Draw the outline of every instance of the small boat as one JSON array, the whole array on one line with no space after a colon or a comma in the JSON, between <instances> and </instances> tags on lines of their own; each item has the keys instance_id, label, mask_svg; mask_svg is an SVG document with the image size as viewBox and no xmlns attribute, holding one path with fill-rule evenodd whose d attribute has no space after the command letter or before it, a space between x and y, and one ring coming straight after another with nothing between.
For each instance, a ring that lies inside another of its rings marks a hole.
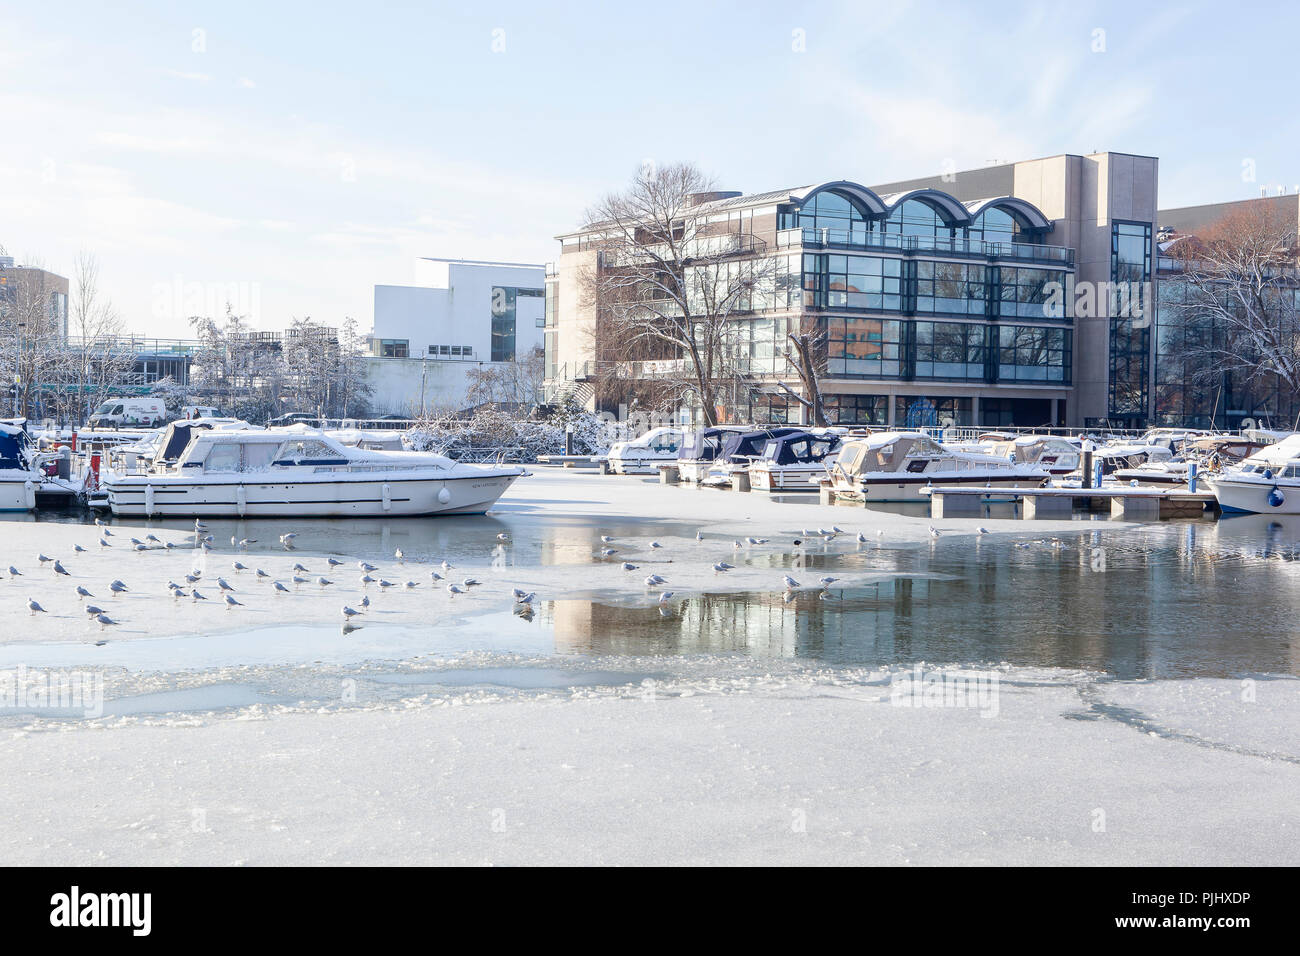
<instances>
[{"instance_id":1,"label":"small boat","mask_svg":"<svg viewBox=\"0 0 1300 956\"><path fill-rule=\"evenodd\" d=\"M698 482L703 486L718 487L731 487L736 472L747 470L753 462L759 458L768 441L799 433L802 429L790 427L776 427L772 428L732 432L723 437L719 452Z\"/></svg>"},{"instance_id":2,"label":"small boat","mask_svg":"<svg viewBox=\"0 0 1300 956\"><path fill-rule=\"evenodd\" d=\"M680 428L662 427L653 429L634 439L612 444L607 454L608 469L616 474L654 474L658 464L676 461L683 442L683 432Z\"/></svg>"},{"instance_id":3,"label":"small boat","mask_svg":"<svg viewBox=\"0 0 1300 956\"><path fill-rule=\"evenodd\" d=\"M204 423L178 422L170 424L153 460L135 474L106 473L101 480L114 515L188 517L225 516L250 517L386 517L485 513L525 470L519 466L493 467L472 466L430 453L378 451L346 446L325 433L301 425L273 429L204 427Z\"/></svg>"},{"instance_id":4,"label":"small boat","mask_svg":"<svg viewBox=\"0 0 1300 956\"><path fill-rule=\"evenodd\" d=\"M748 430L741 426L710 426L685 433L677 458L677 462L680 480L687 483L698 483L721 452L725 437L734 433L742 433Z\"/></svg>"},{"instance_id":5,"label":"small boat","mask_svg":"<svg viewBox=\"0 0 1300 956\"><path fill-rule=\"evenodd\" d=\"M1081 457L1081 445L1076 441L1055 436L1030 434L1019 436L1009 440L993 441L988 447L988 453L1016 462L1041 465L1054 476L1061 476L1073 473L1079 468Z\"/></svg>"},{"instance_id":6,"label":"small boat","mask_svg":"<svg viewBox=\"0 0 1300 956\"><path fill-rule=\"evenodd\" d=\"M1207 479L1207 484L1214 493L1222 511L1264 514L1300 514L1300 435L1291 435L1280 442L1256 452L1239 464Z\"/></svg>"},{"instance_id":7,"label":"small boat","mask_svg":"<svg viewBox=\"0 0 1300 956\"><path fill-rule=\"evenodd\" d=\"M820 430L816 431L798 431L792 434L768 440L759 458L749 466L751 488L756 491L775 492L818 492L818 482L834 462L844 441L843 430Z\"/></svg>"},{"instance_id":8,"label":"small boat","mask_svg":"<svg viewBox=\"0 0 1300 956\"><path fill-rule=\"evenodd\" d=\"M1041 465L1016 462L997 456L948 448L921 432L895 432L880 432L864 438L846 440L830 472L831 486L839 496L858 498L866 502L924 502L926 487L975 485L996 489L1032 488L1046 485L1051 475Z\"/></svg>"},{"instance_id":9,"label":"small boat","mask_svg":"<svg viewBox=\"0 0 1300 956\"><path fill-rule=\"evenodd\" d=\"M25 421L20 418L0 422L0 512L26 512L34 510L36 505L36 494L43 476L36 464L33 445L25 427Z\"/></svg>"}]
</instances>

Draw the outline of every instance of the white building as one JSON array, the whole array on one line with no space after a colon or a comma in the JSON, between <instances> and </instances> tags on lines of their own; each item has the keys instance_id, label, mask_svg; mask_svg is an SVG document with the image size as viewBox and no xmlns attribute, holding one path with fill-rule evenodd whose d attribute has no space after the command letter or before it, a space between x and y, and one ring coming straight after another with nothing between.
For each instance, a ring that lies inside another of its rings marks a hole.
<instances>
[{"instance_id":1,"label":"white building","mask_svg":"<svg viewBox=\"0 0 1300 956\"><path fill-rule=\"evenodd\" d=\"M416 260L414 285L376 285L374 291L374 327L368 372L373 391L371 404L378 413L414 415L424 410L463 408L469 370L526 359L543 348L544 302L544 267L540 265L429 258Z\"/></svg>"}]
</instances>

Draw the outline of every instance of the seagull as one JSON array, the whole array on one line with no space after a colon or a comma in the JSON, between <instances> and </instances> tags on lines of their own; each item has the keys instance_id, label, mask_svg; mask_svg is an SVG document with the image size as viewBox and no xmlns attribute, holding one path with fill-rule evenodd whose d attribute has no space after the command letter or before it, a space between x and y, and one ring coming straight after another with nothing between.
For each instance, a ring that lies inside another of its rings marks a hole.
<instances>
[{"instance_id":1,"label":"seagull","mask_svg":"<svg viewBox=\"0 0 1300 956\"><path fill-rule=\"evenodd\" d=\"M381 579L378 583L381 590L386 590L391 587L395 586L394 583L389 581L385 579Z\"/></svg>"},{"instance_id":2,"label":"seagull","mask_svg":"<svg viewBox=\"0 0 1300 956\"><path fill-rule=\"evenodd\" d=\"M218 577L218 586L221 591L235 591L235 589L223 578Z\"/></svg>"},{"instance_id":3,"label":"seagull","mask_svg":"<svg viewBox=\"0 0 1300 956\"><path fill-rule=\"evenodd\" d=\"M395 550L394 556L398 563L403 563L404 557L403 551L399 548Z\"/></svg>"},{"instance_id":4,"label":"seagull","mask_svg":"<svg viewBox=\"0 0 1300 956\"><path fill-rule=\"evenodd\" d=\"M206 596L202 595L197 589L191 589L191 595L192 601L196 603L201 600L207 600Z\"/></svg>"},{"instance_id":5,"label":"seagull","mask_svg":"<svg viewBox=\"0 0 1300 956\"><path fill-rule=\"evenodd\" d=\"M165 543L164 547L168 550L173 550L176 546L174 543L169 541Z\"/></svg>"},{"instance_id":6,"label":"seagull","mask_svg":"<svg viewBox=\"0 0 1300 956\"><path fill-rule=\"evenodd\" d=\"M611 557L618 553L616 549L608 548L603 548L600 550L600 554L606 557Z\"/></svg>"},{"instance_id":7,"label":"seagull","mask_svg":"<svg viewBox=\"0 0 1300 956\"><path fill-rule=\"evenodd\" d=\"M739 551L743 546L742 542L738 539L733 540L733 551Z\"/></svg>"},{"instance_id":8,"label":"seagull","mask_svg":"<svg viewBox=\"0 0 1300 956\"><path fill-rule=\"evenodd\" d=\"M800 583L792 577L784 574L783 579L787 589L792 590L801 587Z\"/></svg>"},{"instance_id":9,"label":"seagull","mask_svg":"<svg viewBox=\"0 0 1300 956\"><path fill-rule=\"evenodd\" d=\"M289 593L289 589L280 582L276 580L273 584L274 590L278 593Z\"/></svg>"},{"instance_id":10,"label":"seagull","mask_svg":"<svg viewBox=\"0 0 1300 956\"><path fill-rule=\"evenodd\" d=\"M672 591L665 591L660 595L658 604L665 605L670 601L674 594Z\"/></svg>"},{"instance_id":11,"label":"seagull","mask_svg":"<svg viewBox=\"0 0 1300 956\"><path fill-rule=\"evenodd\" d=\"M100 527L104 527L105 523L102 518L96 517L94 521L95 526Z\"/></svg>"},{"instance_id":12,"label":"seagull","mask_svg":"<svg viewBox=\"0 0 1300 956\"><path fill-rule=\"evenodd\" d=\"M95 620L101 625L101 631L107 626L115 626L120 623L110 618L105 613L96 614ZM102 642L98 642L97 646L102 646Z\"/></svg>"},{"instance_id":13,"label":"seagull","mask_svg":"<svg viewBox=\"0 0 1300 956\"><path fill-rule=\"evenodd\" d=\"M297 534L291 532L279 536L280 542L285 549L286 550L292 550L295 546L293 541L297 536Z\"/></svg>"},{"instance_id":14,"label":"seagull","mask_svg":"<svg viewBox=\"0 0 1300 956\"><path fill-rule=\"evenodd\" d=\"M497 541L505 542L509 540L509 534L502 532L504 533L499 533L496 537Z\"/></svg>"},{"instance_id":15,"label":"seagull","mask_svg":"<svg viewBox=\"0 0 1300 956\"><path fill-rule=\"evenodd\" d=\"M719 562L712 565L712 569L717 573L723 573L732 569L732 567L724 562Z\"/></svg>"},{"instance_id":16,"label":"seagull","mask_svg":"<svg viewBox=\"0 0 1300 956\"><path fill-rule=\"evenodd\" d=\"M136 544L132 546L133 550L139 553L149 550L148 546L142 543L140 544ZM206 545L205 548L206 551Z\"/></svg>"},{"instance_id":17,"label":"seagull","mask_svg":"<svg viewBox=\"0 0 1300 956\"><path fill-rule=\"evenodd\" d=\"M832 583L836 582L838 578L827 576L819 579L819 582L823 589L828 588Z\"/></svg>"},{"instance_id":18,"label":"seagull","mask_svg":"<svg viewBox=\"0 0 1300 956\"><path fill-rule=\"evenodd\" d=\"M656 541L651 541L649 547L652 549L660 549L664 546L660 542Z\"/></svg>"},{"instance_id":19,"label":"seagull","mask_svg":"<svg viewBox=\"0 0 1300 956\"><path fill-rule=\"evenodd\" d=\"M941 533L938 529L933 526L929 526L929 532L930 536L934 538L938 538Z\"/></svg>"},{"instance_id":20,"label":"seagull","mask_svg":"<svg viewBox=\"0 0 1300 956\"><path fill-rule=\"evenodd\" d=\"M523 593L521 592L515 595L515 603L522 605L531 605L535 598L535 593L533 592Z\"/></svg>"},{"instance_id":21,"label":"seagull","mask_svg":"<svg viewBox=\"0 0 1300 956\"><path fill-rule=\"evenodd\" d=\"M701 542L705 539L702 531L698 530L697 531L695 538L697 542Z\"/></svg>"},{"instance_id":22,"label":"seagull","mask_svg":"<svg viewBox=\"0 0 1300 956\"><path fill-rule=\"evenodd\" d=\"M129 591L129 589L124 583L119 580L115 580L109 585L110 590L115 594L123 593Z\"/></svg>"},{"instance_id":23,"label":"seagull","mask_svg":"<svg viewBox=\"0 0 1300 956\"><path fill-rule=\"evenodd\" d=\"M250 544L257 542L257 539L243 538L238 541L238 547L243 550L247 550Z\"/></svg>"},{"instance_id":24,"label":"seagull","mask_svg":"<svg viewBox=\"0 0 1300 956\"><path fill-rule=\"evenodd\" d=\"M449 571L454 568L454 565L445 560L441 562L441 566L444 572Z\"/></svg>"},{"instance_id":25,"label":"seagull","mask_svg":"<svg viewBox=\"0 0 1300 956\"><path fill-rule=\"evenodd\" d=\"M10 575L15 577L18 576L22 576L22 572L21 572L11 565L8 569Z\"/></svg>"},{"instance_id":26,"label":"seagull","mask_svg":"<svg viewBox=\"0 0 1300 956\"><path fill-rule=\"evenodd\" d=\"M101 548L110 548L112 547L109 543L105 538L101 537L99 540L99 544Z\"/></svg>"},{"instance_id":27,"label":"seagull","mask_svg":"<svg viewBox=\"0 0 1300 956\"><path fill-rule=\"evenodd\" d=\"M184 589L172 582L168 582L168 588L174 599L178 599L186 594L185 593Z\"/></svg>"},{"instance_id":28,"label":"seagull","mask_svg":"<svg viewBox=\"0 0 1300 956\"><path fill-rule=\"evenodd\" d=\"M601 535L600 539L602 543L609 544L615 540L611 536L605 535Z\"/></svg>"},{"instance_id":29,"label":"seagull","mask_svg":"<svg viewBox=\"0 0 1300 956\"><path fill-rule=\"evenodd\" d=\"M104 528L102 532L103 537L107 538L108 537L112 537L113 533L106 528Z\"/></svg>"},{"instance_id":30,"label":"seagull","mask_svg":"<svg viewBox=\"0 0 1300 956\"><path fill-rule=\"evenodd\" d=\"M408 589L414 589L418 587L418 583L414 581L409 580L403 585Z\"/></svg>"},{"instance_id":31,"label":"seagull","mask_svg":"<svg viewBox=\"0 0 1300 956\"><path fill-rule=\"evenodd\" d=\"M53 569L56 574L67 576L71 574L62 566L60 562L56 560L53 565Z\"/></svg>"},{"instance_id":32,"label":"seagull","mask_svg":"<svg viewBox=\"0 0 1300 956\"><path fill-rule=\"evenodd\" d=\"M256 571L256 576L259 578L266 578L270 577L269 573L264 571L263 569L258 568Z\"/></svg>"},{"instance_id":33,"label":"seagull","mask_svg":"<svg viewBox=\"0 0 1300 956\"><path fill-rule=\"evenodd\" d=\"M291 579L296 588L300 586L302 583L306 583L307 579L299 575L294 574Z\"/></svg>"},{"instance_id":34,"label":"seagull","mask_svg":"<svg viewBox=\"0 0 1300 956\"><path fill-rule=\"evenodd\" d=\"M446 588L449 594L454 595L465 593L463 589L458 586L454 584L449 584Z\"/></svg>"},{"instance_id":35,"label":"seagull","mask_svg":"<svg viewBox=\"0 0 1300 956\"><path fill-rule=\"evenodd\" d=\"M988 534L990 533L988 529L982 526L977 528L977 534L982 535Z\"/></svg>"},{"instance_id":36,"label":"seagull","mask_svg":"<svg viewBox=\"0 0 1300 956\"><path fill-rule=\"evenodd\" d=\"M94 618L97 615L105 613L103 609L92 605L87 605L84 610L90 618Z\"/></svg>"},{"instance_id":37,"label":"seagull","mask_svg":"<svg viewBox=\"0 0 1300 956\"><path fill-rule=\"evenodd\" d=\"M74 552L79 554L82 553L86 553L86 549L78 544L74 544Z\"/></svg>"},{"instance_id":38,"label":"seagull","mask_svg":"<svg viewBox=\"0 0 1300 956\"><path fill-rule=\"evenodd\" d=\"M650 574L645 580L645 587L650 588L666 583L666 579L657 574Z\"/></svg>"},{"instance_id":39,"label":"seagull","mask_svg":"<svg viewBox=\"0 0 1300 956\"><path fill-rule=\"evenodd\" d=\"M226 594L224 598L227 610L237 606L243 607L242 603L238 601L230 594Z\"/></svg>"},{"instance_id":40,"label":"seagull","mask_svg":"<svg viewBox=\"0 0 1300 956\"><path fill-rule=\"evenodd\" d=\"M145 540L157 544L162 544L161 540L153 534L148 534Z\"/></svg>"},{"instance_id":41,"label":"seagull","mask_svg":"<svg viewBox=\"0 0 1300 956\"><path fill-rule=\"evenodd\" d=\"M435 582L442 580L445 577L436 570L431 570L430 575L431 575L431 579Z\"/></svg>"},{"instance_id":42,"label":"seagull","mask_svg":"<svg viewBox=\"0 0 1300 956\"><path fill-rule=\"evenodd\" d=\"M859 544L866 543L867 539L863 533L859 532L857 535L857 541Z\"/></svg>"},{"instance_id":43,"label":"seagull","mask_svg":"<svg viewBox=\"0 0 1300 956\"><path fill-rule=\"evenodd\" d=\"M629 562L624 562L622 565L622 569L629 572L637 570L639 567Z\"/></svg>"},{"instance_id":44,"label":"seagull","mask_svg":"<svg viewBox=\"0 0 1300 956\"><path fill-rule=\"evenodd\" d=\"M29 597L27 601L27 606L32 616L39 612L42 613L46 613L44 608L38 603L36 601Z\"/></svg>"},{"instance_id":45,"label":"seagull","mask_svg":"<svg viewBox=\"0 0 1300 956\"><path fill-rule=\"evenodd\" d=\"M37 558L42 566L54 560L51 558L42 554L38 554Z\"/></svg>"},{"instance_id":46,"label":"seagull","mask_svg":"<svg viewBox=\"0 0 1300 956\"><path fill-rule=\"evenodd\" d=\"M139 539L132 536L129 540L133 546L138 546L144 543Z\"/></svg>"},{"instance_id":47,"label":"seagull","mask_svg":"<svg viewBox=\"0 0 1300 956\"><path fill-rule=\"evenodd\" d=\"M185 575L185 579L187 583L192 585L198 582L201 577L201 573L197 572L190 572Z\"/></svg>"},{"instance_id":48,"label":"seagull","mask_svg":"<svg viewBox=\"0 0 1300 956\"><path fill-rule=\"evenodd\" d=\"M80 600L84 601L87 597L94 597L94 595L82 586L76 586L76 592Z\"/></svg>"},{"instance_id":49,"label":"seagull","mask_svg":"<svg viewBox=\"0 0 1300 956\"><path fill-rule=\"evenodd\" d=\"M364 574L360 579L360 583L362 583L363 587L368 587L369 584L373 583L377 580L368 574Z\"/></svg>"},{"instance_id":50,"label":"seagull","mask_svg":"<svg viewBox=\"0 0 1300 956\"><path fill-rule=\"evenodd\" d=\"M476 579L470 577L466 577L462 582L463 586L468 587L478 586L481 582Z\"/></svg>"},{"instance_id":51,"label":"seagull","mask_svg":"<svg viewBox=\"0 0 1300 956\"><path fill-rule=\"evenodd\" d=\"M332 585L334 582L322 576L318 576L316 579L316 583L323 589L328 586Z\"/></svg>"},{"instance_id":52,"label":"seagull","mask_svg":"<svg viewBox=\"0 0 1300 956\"><path fill-rule=\"evenodd\" d=\"M358 567L364 572L369 573L379 569L377 568L378 567L365 561L358 561Z\"/></svg>"},{"instance_id":53,"label":"seagull","mask_svg":"<svg viewBox=\"0 0 1300 956\"><path fill-rule=\"evenodd\" d=\"M248 568L239 561L235 561L232 565L233 570L237 572L242 572Z\"/></svg>"},{"instance_id":54,"label":"seagull","mask_svg":"<svg viewBox=\"0 0 1300 956\"><path fill-rule=\"evenodd\" d=\"M364 595L360 603L360 604L363 609L368 609L371 603L368 595Z\"/></svg>"},{"instance_id":55,"label":"seagull","mask_svg":"<svg viewBox=\"0 0 1300 956\"><path fill-rule=\"evenodd\" d=\"M304 567L301 563L295 563L292 569L293 571L305 574L310 573L308 569Z\"/></svg>"},{"instance_id":56,"label":"seagull","mask_svg":"<svg viewBox=\"0 0 1300 956\"><path fill-rule=\"evenodd\" d=\"M328 557L327 562L328 566L332 569L341 566L344 562L341 561L332 557Z\"/></svg>"},{"instance_id":57,"label":"seagull","mask_svg":"<svg viewBox=\"0 0 1300 956\"><path fill-rule=\"evenodd\" d=\"M517 587L512 589L512 595L515 599L517 601L523 597L527 592Z\"/></svg>"},{"instance_id":58,"label":"seagull","mask_svg":"<svg viewBox=\"0 0 1300 956\"><path fill-rule=\"evenodd\" d=\"M345 605L342 608L341 612L345 620L348 620L363 613Z\"/></svg>"}]
</instances>

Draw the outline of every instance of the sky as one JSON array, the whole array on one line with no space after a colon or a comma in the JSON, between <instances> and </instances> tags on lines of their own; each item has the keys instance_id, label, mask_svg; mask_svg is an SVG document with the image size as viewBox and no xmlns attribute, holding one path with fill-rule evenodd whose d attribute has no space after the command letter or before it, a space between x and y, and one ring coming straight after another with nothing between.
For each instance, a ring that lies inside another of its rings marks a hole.
<instances>
[{"instance_id":1,"label":"sky","mask_svg":"<svg viewBox=\"0 0 1300 956\"><path fill-rule=\"evenodd\" d=\"M305 316L334 326L347 315L370 327L375 283L410 283L419 255L543 263L557 257L556 235L574 227L600 195L623 186L644 162L694 161L723 188L756 192L842 178L872 184L1043 156L1109 150L1159 156L1161 207L1224 201L1300 184L1300 133L1288 103L1299 13L1282 5L836 2L730 3L307 3L16 3L0 2L0 244L16 259L69 276L81 251L99 260L101 287L132 332L184 338L190 314L221 315L227 301L269 331Z\"/></svg>"}]
</instances>

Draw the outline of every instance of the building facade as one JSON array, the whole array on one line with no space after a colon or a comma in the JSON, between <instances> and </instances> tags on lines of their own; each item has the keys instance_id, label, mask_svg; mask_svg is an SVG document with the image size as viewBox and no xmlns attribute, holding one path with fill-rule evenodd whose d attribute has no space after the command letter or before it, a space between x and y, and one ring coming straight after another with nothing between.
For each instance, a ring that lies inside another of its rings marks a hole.
<instances>
[{"instance_id":1,"label":"building facade","mask_svg":"<svg viewBox=\"0 0 1300 956\"><path fill-rule=\"evenodd\" d=\"M707 195L691 215L705 218L713 234L733 236L737 260L767 260L776 277L770 293L756 294L737 317L747 373L722 414L735 420L798 421L803 406L783 396L776 382L798 385L782 354L787 331L814 322L825 340L823 391L832 422L877 425L1080 426L1104 422L1139 427L1147 422L1152 385L1152 316L1158 163L1155 158L1117 153L1065 155L877 186L841 181L750 195L730 193ZM605 267L596 233L581 231L560 236L560 257L546 280L545 354L547 394L580 398L592 406L612 406L618 401L582 383L596 380L602 317L584 294L584 277ZM630 374L654 376L656 363L633 363Z\"/></svg>"},{"instance_id":2,"label":"building facade","mask_svg":"<svg viewBox=\"0 0 1300 956\"><path fill-rule=\"evenodd\" d=\"M414 416L430 410L457 408L463 404L473 370L529 361L542 352L545 269L543 265L425 258L417 261L414 285L375 285L374 320L368 376L373 389L372 405L379 412Z\"/></svg>"}]
</instances>

